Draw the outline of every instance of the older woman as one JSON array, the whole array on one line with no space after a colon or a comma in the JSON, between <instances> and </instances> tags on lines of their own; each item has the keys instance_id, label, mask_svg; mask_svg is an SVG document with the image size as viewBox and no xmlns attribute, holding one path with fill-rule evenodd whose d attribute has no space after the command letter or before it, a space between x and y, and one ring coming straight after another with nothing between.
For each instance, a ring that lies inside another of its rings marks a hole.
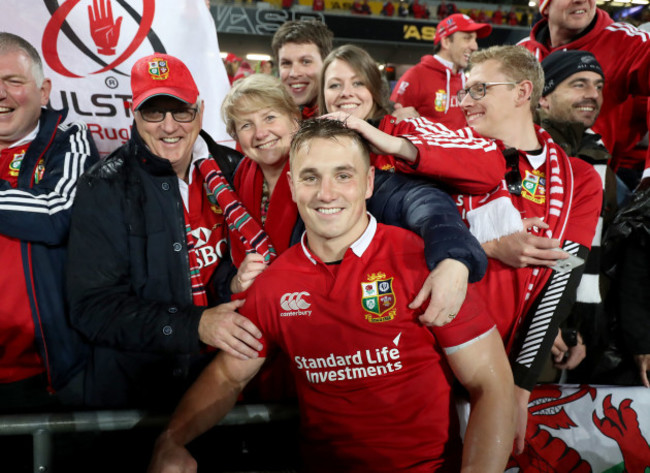
<instances>
[{"instance_id":1,"label":"older woman","mask_svg":"<svg viewBox=\"0 0 650 473\"><path fill-rule=\"evenodd\" d=\"M427 170L425 175L436 178L460 192L474 194L485 193L494 189L503 178L504 164L500 161L492 159L490 154L485 154L484 166L477 166L477 159L481 159L481 151L490 151L495 146L491 140L476 140L468 128L465 136L459 136L445 127L418 116L415 110L393 109L388 99L388 88L375 61L365 50L353 45L344 45L332 51L324 60L321 72L321 88L319 96L319 109L328 113L325 117L338 119L345 122L348 127L357 130L374 146L373 165L382 170L398 170L408 173L413 172L410 165L423 160ZM448 139L450 146L459 148L454 161L440 159L435 152L429 151L425 137L432 132L436 134L437 143ZM471 150L463 148L464 140L471 144Z\"/></svg>"},{"instance_id":2,"label":"older woman","mask_svg":"<svg viewBox=\"0 0 650 473\"><path fill-rule=\"evenodd\" d=\"M298 125L299 111L278 79L267 75L257 74L248 77L235 84L223 102L222 113L228 131L239 143L246 156L236 171L235 186L242 201L256 220L261 223L278 253L299 240L302 230L296 207L292 200L287 178L290 140ZM441 191L424 182L393 173L377 172L374 193L368 203L368 208L380 222L401 226L420 234L425 240L427 262L430 268L435 268L416 301L420 305L437 287L427 310L446 318L449 313L457 313L464 298L469 269L469 280L479 280L487 263L481 249L462 224L451 199ZM261 257L255 254L247 254L236 241L232 242L233 259L239 270L232 284L234 293L246 289L265 267Z\"/></svg>"}]
</instances>

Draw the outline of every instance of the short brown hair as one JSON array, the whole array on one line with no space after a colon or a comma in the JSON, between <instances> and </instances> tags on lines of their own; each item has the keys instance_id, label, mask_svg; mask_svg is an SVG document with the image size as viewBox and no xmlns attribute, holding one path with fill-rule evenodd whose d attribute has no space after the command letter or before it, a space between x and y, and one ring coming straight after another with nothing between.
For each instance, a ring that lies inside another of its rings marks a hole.
<instances>
[{"instance_id":1,"label":"short brown hair","mask_svg":"<svg viewBox=\"0 0 650 473\"><path fill-rule=\"evenodd\" d=\"M338 138L345 137L349 138L358 146L362 153L362 157L367 170L370 166L370 149L366 140L357 132L346 127L344 123L340 121L322 118L309 119L302 122L298 131L294 136L291 143L290 152L290 164L292 167L295 154L304 146L308 145L312 141L316 139L338 140Z\"/></svg>"},{"instance_id":2,"label":"short brown hair","mask_svg":"<svg viewBox=\"0 0 650 473\"><path fill-rule=\"evenodd\" d=\"M499 70L513 81L518 82L525 80L531 81L533 85L533 89L531 95L530 106L534 117L544 86L544 75L542 65L533 54L521 46L511 45L495 46L474 52L470 57L470 68L490 60L494 60L500 63Z\"/></svg>"},{"instance_id":3,"label":"short brown hair","mask_svg":"<svg viewBox=\"0 0 650 473\"><path fill-rule=\"evenodd\" d=\"M224 98L221 108L222 116L227 132L236 139L235 121L238 113L248 113L268 107L299 120L301 116L299 109L287 90L277 78L268 74L253 74L237 81L233 85L231 89Z\"/></svg>"},{"instance_id":4,"label":"short brown hair","mask_svg":"<svg viewBox=\"0 0 650 473\"><path fill-rule=\"evenodd\" d=\"M283 23L278 29L273 36L272 43L272 50L276 61L279 61L279 49L287 43L307 44L312 43L318 47L322 60L326 57L332 49L333 32L321 21L314 19L309 20L293 20Z\"/></svg>"},{"instance_id":5,"label":"short brown hair","mask_svg":"<svg viewBox=\"0 0 650 473\"><path fill-rule=\"evenodd\" d=\"M389 101L389 92L388 84L383 78L375 60L363 49L353 45L348 44L339 47L330 53L324 61L321 71L320 82L320 87L318 99L318 106L321 113L326 113L324 93L325 85L325 74L327 69L335 59L341 60L346 62L360 77L371 94L373 99L374 104L372 116L364 118L376 119L380 118L389 113L390 108Z\"/></svg>"}]
</instances>

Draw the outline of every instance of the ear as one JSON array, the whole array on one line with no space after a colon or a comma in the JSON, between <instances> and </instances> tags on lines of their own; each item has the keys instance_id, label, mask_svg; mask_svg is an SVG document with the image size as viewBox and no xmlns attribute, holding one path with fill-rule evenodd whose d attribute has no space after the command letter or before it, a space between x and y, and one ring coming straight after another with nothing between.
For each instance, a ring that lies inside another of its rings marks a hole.
<instances>
[{"instance_id":1,"label":"ear","mask_svg":"<svg viewBox=\"0 0 650 473\"><path fill-rule=\"evenodd\" d=\"M45 78L40 89L41 98L40 101L41 106L46 106L49 101L52 86L51 81L50 79L46 78Z\"/></svg>"},{"instance_id":2,"label":"ear","mask_svg":"<svg viewBox=\"0 0 650 473\"><path fill-rule=\"evenodd\" d=\"M292 178L291 172L287 172L286 175L289 185L292 197L293 202L296 202L297 204L295 193L295 189L294 184Z\"/></svg>"},{"instance_id":3,"label":"ear","mask_svg":"<svg viewBox=\"0 0 650 473\"><path fill-rule=\"evenodd\" d=\"M516 99L517 105L524 105L528 106L528 102L530 101L533 90L533 83L529 80L524 80L517 85L517 97Z\"/></svg>"},{"instance_id":4,"label":"ear","mask_svg":"<svg viewBox=\"0 0 650 473\"><path fill-rule=\"evenodd\" d=\"M371 165L369 168L368 173L367 179L368 179L367 183L367 187L366 191L365 196L366 199L370 198L373 194L374 190L375 172L375 167Z\"/></svg>"}]
</instances>

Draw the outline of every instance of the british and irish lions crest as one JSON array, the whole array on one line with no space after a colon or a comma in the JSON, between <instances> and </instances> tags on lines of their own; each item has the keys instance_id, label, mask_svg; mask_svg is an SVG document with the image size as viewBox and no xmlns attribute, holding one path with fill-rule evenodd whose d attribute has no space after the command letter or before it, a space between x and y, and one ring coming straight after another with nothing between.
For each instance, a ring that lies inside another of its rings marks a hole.
<instances>
[{"instance_id":1,"label":"british and irish lions crest","mask_svg":"<svg viewBox=\"0 0 650 473\"><path fill-rule=\"evenodd\" d=\"M365 316L366 320L372 323L383 322L393 320L396 315L396 311L395 307L396 299L393 289L393 277L388 278L384 272L380 272L367 275L369 279L361 284L362 294L361 305L366 312Z\"/></svg>"}]
</instances>

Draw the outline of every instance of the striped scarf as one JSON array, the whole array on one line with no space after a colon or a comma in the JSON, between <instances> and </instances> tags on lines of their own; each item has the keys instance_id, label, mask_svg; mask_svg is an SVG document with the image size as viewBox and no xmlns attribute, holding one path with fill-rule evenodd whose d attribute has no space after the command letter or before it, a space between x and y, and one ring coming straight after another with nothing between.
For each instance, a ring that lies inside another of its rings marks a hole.
<instances>
[{"instance_id":1,"label":"striped scarf","mask_svg":"<svg viewBox=\"0 0 650 473\"><path fill-rule=\"evenodd\" d=\"M244 245L247 253L255 252L263 256L265 263L270 263L276 256L276 252L272 245L268 236L259 225L251 216L225 178L211 155L208 159L197 160L196 165L206 184L209 192L213 194L219 206L223 210L225 219L229 229L231 241L237 239Z\"/></svg>"}]
</instances>

